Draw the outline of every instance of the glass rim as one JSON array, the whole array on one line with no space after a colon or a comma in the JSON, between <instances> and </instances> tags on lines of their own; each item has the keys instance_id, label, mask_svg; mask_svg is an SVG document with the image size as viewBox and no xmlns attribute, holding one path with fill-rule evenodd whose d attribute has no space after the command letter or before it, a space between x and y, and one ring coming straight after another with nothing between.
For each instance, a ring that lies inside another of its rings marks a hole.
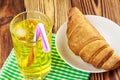
<instances>
[{"instance_id":1,"label":"glass rim","mask_svg":"<svg viewBox=\"0 0 120 80\"><path fill-rule=\"evenodd\" d=\"M23 11L23 12L18 13L17 15L14 16L13 19L11 20L11 22L10 22L10 32L11 32L11 37L13 35L13 37L16 37L14 36L14 32L12 31L14 20L21 15L25 14L25 13L35 13L35 14L39 14L45 17L50 22L48 23L51 26L50 30L48 31L47 38L51 33L52 32L52 26L53 26L52 22L49 17L45 14L39 11L31 10L30 11ZM23 43L36 43L37 41L30 41L31 42L23 41L23 40L19 40L18 38L14 38ZM37 18L36 19L37 19ZM39 19L39 18L38 18ZM27 20L27 19L26 19ZM38 41L39 41L39 40Z\"/></svg>"}]
</instances>

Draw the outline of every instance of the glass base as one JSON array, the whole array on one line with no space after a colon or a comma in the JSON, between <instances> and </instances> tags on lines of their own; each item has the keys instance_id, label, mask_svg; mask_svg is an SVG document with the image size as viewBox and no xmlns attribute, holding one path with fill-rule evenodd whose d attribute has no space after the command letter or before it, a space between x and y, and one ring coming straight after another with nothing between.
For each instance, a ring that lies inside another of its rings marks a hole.
<instances>
[{"instance_id":1,"label":"glass base","mask_svg":"<svg viewBox=\"0 0 120 80\"><path fill-rule=\"evenodd\" d=\"M22 80L42 80L47 76L49 72L48 72L46 73L45 73L36 77L35 76L33 77L34 76L30 76L26 75L28 76L24 75L24 79Z\"/></svg>"},{"instance_id":2,"label":"glass base","mask_svg":"<svg viewBox=\"0 0 120 80\"><path fill-rule=\"evenodd\" d=\"M43 78L42 77L34 78L30 78L26 77L22 80L43 80Z\"/></svg>"}]
</instances>

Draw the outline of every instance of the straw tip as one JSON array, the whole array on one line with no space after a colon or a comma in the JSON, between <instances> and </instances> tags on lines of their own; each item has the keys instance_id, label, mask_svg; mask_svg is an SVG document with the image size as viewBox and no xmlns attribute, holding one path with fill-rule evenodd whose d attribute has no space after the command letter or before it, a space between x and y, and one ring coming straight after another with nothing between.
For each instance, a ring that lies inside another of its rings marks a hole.
<instances>
[{"instance_id":1,"label":"straw tip","mask_svg":"<svg viewBox=\"0 0 120 80\"><path fill-rule=\"evenodd\" d=\"M38 26L44 26L44 24L42 23L38 23Z\"/></svg>"}]
</instances>

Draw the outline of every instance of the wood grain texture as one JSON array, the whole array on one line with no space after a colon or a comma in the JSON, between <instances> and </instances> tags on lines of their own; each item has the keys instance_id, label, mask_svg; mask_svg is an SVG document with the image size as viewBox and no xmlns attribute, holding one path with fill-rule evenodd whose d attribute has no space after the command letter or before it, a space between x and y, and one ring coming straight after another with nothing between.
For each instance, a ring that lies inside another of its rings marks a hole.
<instances>
[{"instance_id":1,"label":"wood grain texture","mask_svg":"<svg viewBox=\"0 0 120 80\"><path fill-rule=\"evenodd\" d=\"M102 16L108 18L112 20L120 25L120 17L119 19L120 13L120 8L119 10L120 6L120 1L118 0L72 0L72 6L76 6L77 7L85 14L89 14Z\"/></svg>"},{"instance_id":2,"label":"wood grain texture","mask_svg":"<svg viewBox=\"0 0 120 80\"><path fill-rule=\"evenodd\" d=\"M2 65L6 59L10 52L12 48L12 42L10 33L9 28L9 24L13 17L18 13L24 10L25 8L24 9L24 4L23 0L19 1L21 0L0 0L0 67L1 69Z\"/></svg>"},{"instance_id":3,"label":"wood grain texture","mask_svg":"<svg viewBox=\"0 0 120 80\"><path fill-rule=\"evenodd\" d=\"M0 66L1 66L9 53L12 47L11 39L9 29L9 23L15 14L24 10L24 5L27 11L28 10L37 10L42 12L48 15L49 16L53 23L53 33L56 33L60 26L60 25L66 21L67 21L67 15L69 8L73 7L74 6L78 7L84 14L89 14L102 16L112 20L118 24L120 25L120 0L34 0L36 1L30 0L24 0L24 3L23 0L0 0ZM118 68L118 69L103 73L97 73L91 74L90 80L120 80L120 68ZM105 26L108 27L109 29L109 26ZM25 3L25 5L22 4Z\"/></svg>"},{"instance_id":4,"label":"wood grain texture","mask_svg":"<svg viewBox=\"0 0 120 80\"><path fill-rule=\"evenodd\" d=\"M53 33L56 33L62 23L63 24L66 20L67 22L67 15L68 11L71 6L71 1L69 0L37 0L34 2L29 0L25 0L26 11L27 10L38 10L44 13L49 16L52 21L53 25Z\"/></svg>"}]
</instances>

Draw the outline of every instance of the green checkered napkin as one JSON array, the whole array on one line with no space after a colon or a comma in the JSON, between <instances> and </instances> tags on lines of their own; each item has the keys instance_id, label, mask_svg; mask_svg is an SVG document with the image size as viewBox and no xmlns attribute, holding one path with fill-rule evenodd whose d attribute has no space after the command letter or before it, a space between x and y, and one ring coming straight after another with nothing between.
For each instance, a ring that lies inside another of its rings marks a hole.
<instances>
[{"instance_id":1,"label":"green checkered napkin","mask_svg":"<svg viewBox=\"0 0 120 80\"><path fill-rule=\"evenodd\" d=\"M84 72L76 69L70 66L63 61L60 57L56 50L55 43L55 35L53 35L52 38L52 54L51 52L52 60L52 64L50 73L46 76L45 80L88 80L89 78L89 74L91 73ZM14 54L14 53L13 49L10 54L4 64L1 70L0 71L0 80L22 80L23 78L22 74L19 72L18 67L16 62L16 58Z\"/></svg>"}]
</instances>

